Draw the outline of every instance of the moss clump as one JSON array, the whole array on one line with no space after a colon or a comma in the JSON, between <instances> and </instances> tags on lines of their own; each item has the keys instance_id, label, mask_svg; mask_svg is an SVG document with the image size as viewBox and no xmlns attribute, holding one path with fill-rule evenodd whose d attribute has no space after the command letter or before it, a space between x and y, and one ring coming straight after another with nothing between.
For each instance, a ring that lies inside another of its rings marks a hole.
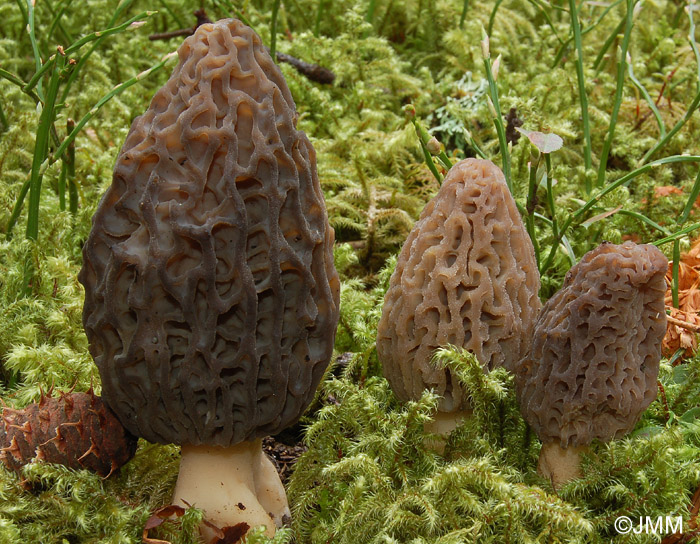
<instances>
[{"instance_id":1,"label":"moss clump","mask_svg":"<svg viewBox=\"0 0 700 544\"><path fill-rule=\"evenodd\" d=\"M466 353L443 351L440 364L453 365L472 393L477 414L450 437L445 458L426 449L423 423L432 417L436 400L427 393L420 401L401 406L389 391L374 349L376 326L394 257L426 202L439 189L403 108L410 103L453 160L478 154L471 140L498 165L502 158L485 92L480 27L490 28L492 61L501 53L498 85L503 113L514 107L525 129L559 133L565 146L551 156L552 203L548 198L542 158L535 192L533 233L543 255L556 248L542 281L541 297L546 300L560 285L572 262L603 240L652 242L681 227L678 220L696 182L697 162L675 162L654 167L597 201L585 218L620 209L588 224L576 223L559 244L552 233L552 218L561 224L587 201L586 182L595 181L600 152L608 133L617 78L618 25L626 16L627 3L583 3L579 9L593 156L592 168L587 170L568 3L470 1L463 29L458 28L463 2L452 0L292 0L281 3L277 49L332 69L337 77L332 87L311 82L286 65L281 65L300 112L299 128L307 132L317 150L319 175L338 240L335 259L344 281L336 348L344 363L331 370L305 419L308 449L290 483L290 497L296 514L292 530L280 532L274 542L404 542L659 541L654 535L621 536L611 526L617 516L681 515L689 523L691 498L700 483L699 360L661 368L662 396L648 408L632 437L596 448L583 460L587 476L564 487L557 496L534 472L539 445L516 411L511 378L502 371L483 376ZM81 325L82 292L77 280L82 248L99 197L111 181L113 163L133 118L145 110L154 91L167 80L167 66L109 101L78 136L75 149L78 208L75 215L60 208L61 161L47 163L43 175L38 241L25 241L26 213L21 214L12 239L0 241L0 393L5 403L19 408L39 399L41 389L100 388ZM119 475L104 481L86 472L35 463L24 468L25 485L13 474L0 470L0 542L139 542L148 516L169 501L177 470L177 448L143 444ZM653 99L667 134L683 118L697 93L697 70L690 19L684 5L661 0L644 3L637 13L629 45L634 74ZM68 117L78 120L114 86L142 72L178 46L179 41L150 41L147 34L191 26L193 3L186 0L125 2L120 23L144 10L160 10L143 25L105 39L85 63L54 123L58 140L65 137ZM40 112L33 99L4 77L0 77L0 234L5 234L14 206L31 169ZM626 77L604 185L631 173L663 132L638 88ZM116 4L105 0L88 0L79 4L36 2L36 43L44 61L61 45L108 25ZM0 67L27 82L36 70L23 1L0 3ZM240 9L268 44L273 0L208 0L203 4L212 20ZM524 137L510 149L514 197L526 210L530 170L539 157ZM651 160L680 154L700 155L700 127L696 112ZM200 513L194 509L148 534L174 542L195 542ZM691 207L685 226L698 220L697 207ZM25 290L26 271L33 271L33 280Z\"/></svg>"}]
</instances>

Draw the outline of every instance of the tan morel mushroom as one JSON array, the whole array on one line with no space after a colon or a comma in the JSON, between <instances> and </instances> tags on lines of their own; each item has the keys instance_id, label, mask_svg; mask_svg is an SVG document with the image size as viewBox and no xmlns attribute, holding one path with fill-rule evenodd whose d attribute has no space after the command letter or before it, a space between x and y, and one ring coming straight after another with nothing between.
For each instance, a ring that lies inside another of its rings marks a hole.
<instances>
[{"instance_id":1,"label":"tan morel mushroom","mask_svg":"<svg viewBox=\"0 0 700 544\"><path fill-rule=\"evenodd\" d=\"M104 399L129 431L152 442L182 444L182 462L174 499L202 508L208 520L221 527L245 523L251 526L266 525L270 535L289 512L283 487L270 460L261 451L261 437L274 434L296 422L309 403L332 354L338 316L339 280L332 261L333 229L329 226L316 169L315 153L305 134L296 130L296 107L281 73L253 31L236 20L201 25L179 48L179 63L166 85L156 93L147 112L135 120L117 160L112 184L100 202L86 246L80 279L86 290L84 322L92 354L101 372Z\"/></svg>"},{"instance_id":2,"label":"tan morel mushroom","mask_svg":"<svg viewBox=\"0 0 700 544\"><path fill-rule=\"evenodd\" d=\"M436 196L428 203L401 250L386 296L378 328L377 349L384 372L397 396L404 401L419 398L425 389L431 389L441 396L435 424L427 429L444 435L453 429L469 408L469 403L460 385L449 370L437 368L431 360L436 349L449 344L466 348L472 352L487 371L502 366L510 369L526 352L540 304L538 294L540 282L533 247L501 171L489 160L465 159L451 168Z\"/></svg>"},{"instance_id":3,"label":"tan morel mushroom","mask_svg":"<svg viewBox=\"0 0 700 544\"><path fill-rule=\"evenodd\" d=\"M580 476L580 455L595 440L608 441L629 432L656 396L661 344L666 328L664 305L666 258L656 247L625 242L621 245L604 243L588 253L568 272L562 287L545 305L536 323L531 350L516 367L516 386L522 414L543 443L538 468L539 473L552 481L555 487Z\"/></svg>"}]
</instances>

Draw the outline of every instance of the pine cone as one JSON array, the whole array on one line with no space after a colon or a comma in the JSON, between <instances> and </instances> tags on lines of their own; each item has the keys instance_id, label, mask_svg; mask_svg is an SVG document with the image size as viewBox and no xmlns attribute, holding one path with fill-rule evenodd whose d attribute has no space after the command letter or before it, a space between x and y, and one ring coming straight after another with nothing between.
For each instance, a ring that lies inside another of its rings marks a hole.
<instances>
[{"instance_id":1,"label":"pine cone","mask_svg":"<svg viewBox=\"0 0 700 544\"><path fill-rule=\"evenodd\" d=\"M106 478L132 458L136 449L137 439L126 430L99 397L90 393L61 393L58 397L44 396L39 403L29 404L23 411L4 407L0 423L0 460L9 468L19 473L22 467L36 458L51 463L58 463L74 469L89 469Z\"/></svg>"}]
</instances>

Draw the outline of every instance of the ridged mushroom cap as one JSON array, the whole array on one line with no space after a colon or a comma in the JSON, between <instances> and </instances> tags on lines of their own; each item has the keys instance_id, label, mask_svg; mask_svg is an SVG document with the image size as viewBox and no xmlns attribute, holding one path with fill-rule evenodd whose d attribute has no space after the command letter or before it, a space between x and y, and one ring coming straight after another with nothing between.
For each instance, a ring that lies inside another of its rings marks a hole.
<instances>
[{"instance_id":1,"label":"ridged mushroom cap","mask_svg":"<svg viewBox=\"0 0 700 544\"><path fill-rule=\"evenodd\" d=\"M536 324L530 351L516 367L516 386L522 414L543 442L557 442L563 447L588 445L595 439L606 441L630 432L643 412L656 397L661 345L666 329L665 299L667 259L654 245L638 245L629 241L619 245L604 243L588 253L568 272L563 286L544 306Z\"/></svg>"},{"instance_id":2,"label":"ridged mushroom cap","mask_svg":"<svg viewBox=\"0 0 700 544\"><path fill-rule=\"evenodd\" d=\"M538 294L540 282L533 247L501 171L489 160L465 159L451 168L436 196L427 204L401 250L386 296L378 328L377 349L384 372L397 396L403 401L419 398L425 389L432 389L441 396L439 410L451 412L469 407L462 389L449 370L437 368L431 360L436 349L449 344L466 348L473 352L486 370L502 366L509 368L526 353L540 304Z\"/></svg>"},{"instance_id":3,"label":"ridged mushroom cap","mask_svg":"<svg viewBox=\"0 0 700 544\"><path fill-rule=\"evenodd\" d=\"M200 26L179 48L179 62L166 85L156 93L147 112L135 120L117 160L112 185L101 200L84 251L84 263L79 278L85 287L84 326L103 382L103 397L128 430L153 442L228 446L280 431L297 420L310 402L331 356L338 317L339 281L332 261L333 229L329 226L312 147L304 133L296 130L296 108L284 78L253 30L233 19Z\"/></svg>"}]
</instances>

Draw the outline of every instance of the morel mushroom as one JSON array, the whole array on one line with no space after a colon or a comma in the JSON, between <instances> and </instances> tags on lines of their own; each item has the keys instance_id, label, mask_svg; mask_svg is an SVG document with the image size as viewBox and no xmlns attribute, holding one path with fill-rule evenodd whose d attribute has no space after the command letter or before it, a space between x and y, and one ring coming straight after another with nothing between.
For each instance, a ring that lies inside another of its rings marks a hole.
<instances>
[{"instance_id":1,"label":"morel mushroom","mask_svg":"<svg viewBox=\"0 0 700 544\"><path fill-rule=\"evenodd\" d=\"M80 279L86 290L84 325L102 379L104 399L129 431L152 442L182 444L182 462L174 499L202 508L208 520L221 527L245 523L253 527L264 523L270 535L288 513L285 492L270 460L261 452L261 437L277 433L297 421L311 400L331 356L338 316L339 280L333 264L333 230L329 225L316 169L315 153L305 134L297 130L295 104L281 73L252 29L233 19L203 25L179 47L179 62L167 84L156 93L147 112L135 120L117 160L112 185L101 200L85 250Z\"/></svg>"},{"instance_id":2,"label":"morel mushroom","mask_svg":"<svg viewBox=\"0 0 700 544\"><path fill-rule=\"evenodd\" d=\"M531 349L516 368L516 387L522 414L543 443L538 468L539 473L552 481L555 487L580 476L580 455L595 440L608 441L629 432L656 396L661 344L666 328L664 300L667 259L656 247L625 242L621 245L604 243L588 253L568 272L562 287L545 305L536 323Z\"/></svg>"},{"instance_id":3,"label":"morel mushroom","mask_svg":"<svg viewBox=\"0 0 700 544\"><path fill-rule=\"evenodd\" d=\"M42 395L40 402L31 404L22 409L3 408L0 424L0 461L15 472L21 473L21 468L35 459L63 465L73 469L88 469L104 477L110 476L133 457L137 446L137 439L126 430L98 396L91 391L87 393L60 393L57 397Z\"/></svg>"},{"instance_id":4,"label":"morel mushroom","mask_svg":"<svg viewBox=\"0 0 700 544\"><path fill-rule=\"evenodd\" d=\"M486 371L502 366L510 368L525 354L540 304L538 297L539 277L533 247L501 171L489 160L465 159L451 168L436 196L428 203L401 250L386 296L378 329L377 350L385 375L399 399L405 401L418 398L426 388L440 394L436 423L431 429L443 434L453 429L469 408L469 402L459 383L448 369L437 368L431 360L436 348L450 344L471 350Z\"/></svg>"}]
</instances>

